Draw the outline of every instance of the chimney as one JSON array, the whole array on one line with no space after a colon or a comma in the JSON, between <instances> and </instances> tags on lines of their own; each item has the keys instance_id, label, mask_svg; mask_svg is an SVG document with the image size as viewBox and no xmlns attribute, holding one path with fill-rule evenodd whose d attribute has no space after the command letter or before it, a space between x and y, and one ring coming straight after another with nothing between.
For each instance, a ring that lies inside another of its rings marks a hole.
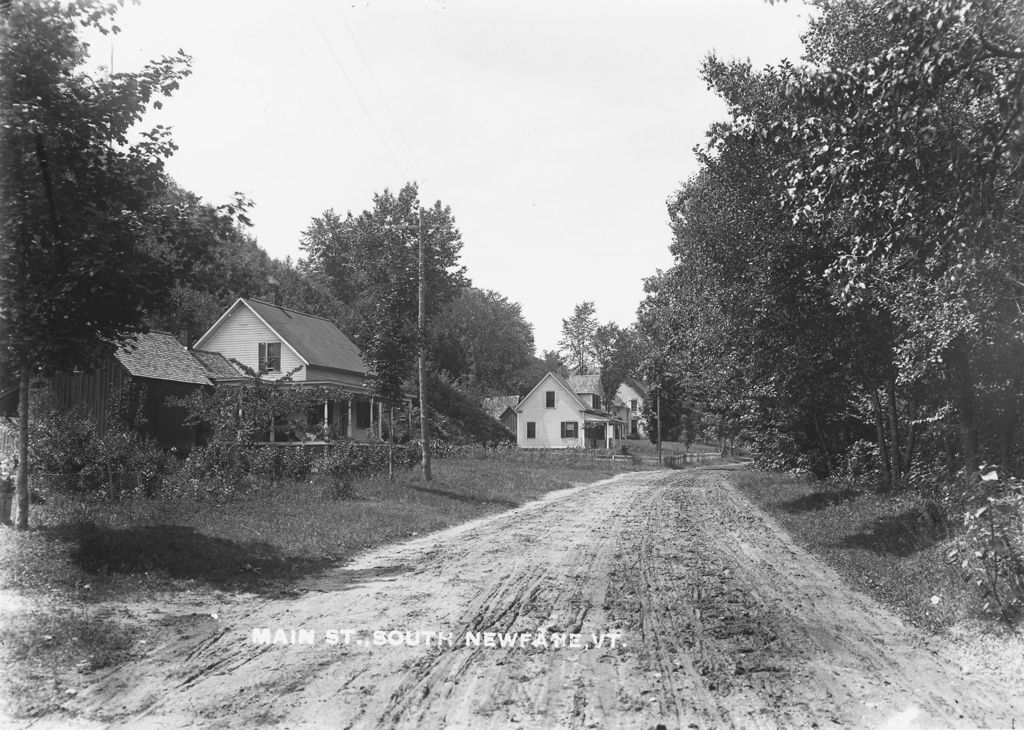
<instances>
[{"instance_id":1,"label":"chimney","mask_svg":"<svg viewBox=\"0 0 1024 730\"><path fill-rule=\"evenodd\" d=\"M271 300L274 305L280 306L280 282L273 276L271 275L267 277L267 282L271 295Z\"/></svg>"},{"instance_id":2,"label":"chimney","mask_svg":"<svg viewBox=\"0 0 1024 730\"><path fill-rule=\"evenodd\" d=\"M186 322L180 322L178 330L178 342L187 349L191 349L192 343L192 332L191 325Z\"/></svg>"}]
</instances>

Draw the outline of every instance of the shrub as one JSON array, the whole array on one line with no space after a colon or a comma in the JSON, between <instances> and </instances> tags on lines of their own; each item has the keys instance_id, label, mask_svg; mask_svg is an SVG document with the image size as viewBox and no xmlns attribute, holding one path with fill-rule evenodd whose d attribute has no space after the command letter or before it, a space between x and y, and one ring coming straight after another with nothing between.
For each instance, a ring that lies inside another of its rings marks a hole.
<instances>
[{"instance_id":1,"label":"shrub","mask_svg":"<svg viewBox=\"0 0 1024 730\"><path fill-rule=\"evenodd\" d=\"M317 483L321 486L322 496L333 500L350 498L353 494L353 480L354 476L353 465L339 449L329 449L315 465Z\"/></svg>"},{"instance_id":2,"label":"shrub","mask_svg":"<svg viewBox=\"0 0 1024 730\"><path fill-rule=\"evenodd\" d=\"M31 406L34 410L30 425L29 453L31 466L34 471L58 473L78 473L95 459L97 450L94 422L85 406L79 405L68 411L61 411L50 398L43 396L37 404L34 397Z\"/></svg>"},{"instance_id":3,"label":"shrub","mask_svg":"<svg viewBox=\"0 0 1024 730\"><path fill-rule=\"evenodd\" d=\"M879 482L879 474L876 444L865 440L859 440L852 443L841 456L833 473L833 477L852 485L872 484L876 486Z\"/></svg>"},{"instance_id":4,"label":"shrub","mask_svg":"<svg viewBox=\"0 0 1024 730\"><path fill-rule=\"evenodd\" d=\"M977 588L984 602L982 608L985 613L998 616L1008 621L1019 616L1024 606L1024 481L1012 478L1000 480L995 470L979 481L970 495L965 497L967 511L964 516L965 532L957 548L949 553L949 558L959 558L962 577Z\"/></svg>"},{"instance_id":5,"label":"shrub","mask_svg":"<svg viewBox=\"0 0 1024 730\"><path fill-rule=\"evenodd\" d=\"M128 494L152 496L161 478L176 468L176 459L162 450L155 441L139 432L120 412L130 395L127 391L112 394L107 431L101 436L97 436L95 423L85 406L77 406L69 410L61 410L48 394L34 397L35 412L31 421L30 458L33 471L63 475L52 484L66 491L90 491L113 497Z\"/></svg>"}]
</instances>

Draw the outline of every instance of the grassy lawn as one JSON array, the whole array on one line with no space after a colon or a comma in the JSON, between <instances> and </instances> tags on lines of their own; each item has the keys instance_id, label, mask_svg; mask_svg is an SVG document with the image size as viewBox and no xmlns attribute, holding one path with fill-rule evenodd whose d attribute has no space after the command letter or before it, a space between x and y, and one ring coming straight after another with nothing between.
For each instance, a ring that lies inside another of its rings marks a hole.
<instances>
[{"instance_id":1,"label":"grassy lawn","mask_svg":"<svg viewBox=\"0 0 1024 730\"><path fill-rule=\"evenodd\" d=\"M503 459L449 459L434 462L434 481L425 486L416 471L401 473L393 483L383 476L357 482L353 499L335 500L324 495L320 484L286 482L229 503L134 498L111 502L42 493L43 502L33 506L31 531L0 530L0 659L6 675L5 690L0 690L0 712L28 718L58 711L94 671L119 664L148 649L144 638L148 607L185 611L254 593L273 596L290 594L289 580L346 560L363 550L420 535L523 504L552 491L603 479L622 471L622 467L550 462L526 463Z\"/></svg>"}]
</instances>

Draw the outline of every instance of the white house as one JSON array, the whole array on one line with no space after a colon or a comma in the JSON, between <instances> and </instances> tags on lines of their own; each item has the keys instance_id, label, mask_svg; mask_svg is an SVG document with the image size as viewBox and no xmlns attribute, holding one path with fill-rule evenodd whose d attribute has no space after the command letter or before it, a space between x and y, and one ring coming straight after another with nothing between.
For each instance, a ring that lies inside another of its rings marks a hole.
<instances>
[{"instance_id":1,"label":"white house","mask_svg":"<svg viewBox=\"0 0 1024 730\"><path fill-rule=\"evenodd\" d=\"M368 385L369 371L358 348L335 324L326 319L254 299L239 298L195 344L194 348L200 355L203 351L221 354L225 358L236 361L260 373L264 379L279 379L289 373L298 386L340 386L347 394L347 398L325 402L322 414L313 414L314 426L321 426L334 435L363 440L380 435L383 409L381 399L374 396ZM230 383L231 378L218 378L220 382Z\"/></svg>"},{"instance_id":2,"label":"white house","mask_svg":"<svg viewBox=\"0 0 1024 730\"><path fill-rule=\"evenodd\" d=\"M649 397L647 390L639 380L627 375L616 394L616 398L620 400L629 411L628 430L628 436L646 437L647 433L643 422L640 418L642 410Z\"/></svg>"},{"instance_id":3,"label":"white house","mask_svg":"<svg viewBox=\"0 0 1024 730\"><path fill-rule=\"evenodd\" d=\"M517 443L522 448L549 449L611 447L617 437L616 431L623 424L611 414L600 409L601 388L599 376L577 376L576 384L583 392L578 391L570 381L555 373L549 371L514 409L516 413Z\"/></svg>"}]
</instances>

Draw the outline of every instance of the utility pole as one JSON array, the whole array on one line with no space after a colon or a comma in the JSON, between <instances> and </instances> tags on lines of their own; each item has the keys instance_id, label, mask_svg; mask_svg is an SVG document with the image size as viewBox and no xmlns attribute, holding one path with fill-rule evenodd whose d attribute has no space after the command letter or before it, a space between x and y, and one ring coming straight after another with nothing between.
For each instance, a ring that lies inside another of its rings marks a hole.
<instances>
[{"instance_id":1,"label":"utility pole","mask_svg":"<svg viewBox=\"0 0 1024 730\"><path fill-rule=\"evenodd\" d=\"M422 472L423 480L427 482L432 481L430 449L429 442L430 432L426 380L425 356L427 337L426 306L425 226L422 206L419 210L418 231L418 318L419 340L418 368L420 407L420 418L422 453Z\"/></svg>"},{"instance_id":2,"label":"utility pole","mask_svg":"<svg viewBox=\"0 0 1024 730\"><path fill-rule=\"evenodd\" d=\"M660 390L657 399L657 443L658 463L660 467L662 464L662 432L661 409L661 405Z\"/></svg>"}]
</instances>

